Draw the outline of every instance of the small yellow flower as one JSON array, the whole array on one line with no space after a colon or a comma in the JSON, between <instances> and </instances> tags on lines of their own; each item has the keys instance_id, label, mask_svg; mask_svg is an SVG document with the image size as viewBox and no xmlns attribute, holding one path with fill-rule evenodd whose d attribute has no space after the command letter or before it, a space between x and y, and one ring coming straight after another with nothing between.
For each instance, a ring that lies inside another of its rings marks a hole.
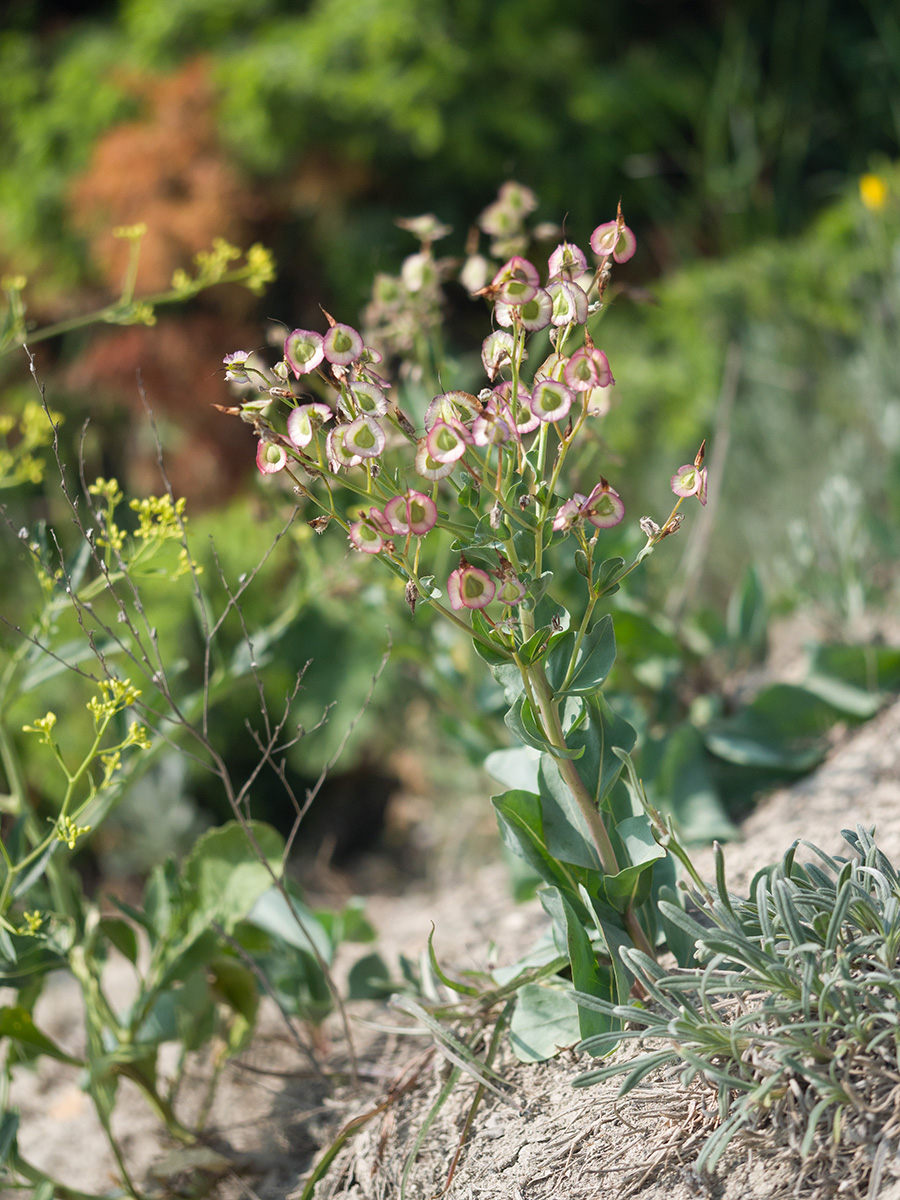
<instances>
[{"instance_id":1,"label":"small yellow flower","mask_svg":"<svg viewBox=\"0 0 900 1200\"><path fill-rule=\"evenodd\" d=\"M42 743L48 745L52 743L51 732L57 721L56 715L50 710L45 717L36 719L33 725L27 725L23 726L23 732L36 733L40 735Z\"/></svg>"},{"instance_id":2,"label":"small yellow flower","mask_svg":"<svg viewBox=\"0 0 900 1200\"><path fill-rule=\"evenodd\" d=\"M123 681L113 678L99 682L100 695L92 697L87 703L86 707L93 717L98 728L103 720L111 718L116 712L133 706L141 694L140 690L132 685L129 678Z\"/></svg>"},{"instance_id":3,"label":"small yellow flower","mask_svg":"<svg viewBox=\"0 0 900 1200\"><path fill-rule=\"evenodd\" d=\"M134 720L129 728L126 744L134 745L142 749L150 749L152 745L146 728Z\"/></svg>"},{"instance_id":4,"label":"small yellow flower","mask_svg":"<svg viewBox=\"0 0 900 1200\"><path fill-rule=\"evenodd\" d=\"M43 918L40 912L36 911L23 911L23 918L25 922L25 926L19 932L25 935L35 935L41 927L43 923Z\"/></svg>"},{"instance_id":5,"label":"small yellow flower","mask_svg":"<svg viewBox=\"0 0 900 1200\"><path fill-rule=\"evenodd\" d=\"M121 752L117 750L100 755L104 771L104 778L102 786L107 786L114 774L121 767Z\"/></svg>"},{"instance_id":6,"label":"small yellow flower","mask_svg":"<svg viewBox=\"0 0 900 1200\"><path fill-rule=\"evenodd\" d=\"M876 174L869 173L862 176L859 181L860 198L865 207L872 211L879 211L885 206L889 193L888 185L883 177Z\"/></svg>"},{"instance_id":7,"label":"small yellow flower","mask_svg":"<svg viewBox=\"0 0 900 1200\"><path fill-rule=\"evenodd\" d=\"M78 838L91 830L92 826L77 826L69 816L59 818L55 829L57 840L67 845L70 850L74 850Z\"/></svg>"}]
</instances>

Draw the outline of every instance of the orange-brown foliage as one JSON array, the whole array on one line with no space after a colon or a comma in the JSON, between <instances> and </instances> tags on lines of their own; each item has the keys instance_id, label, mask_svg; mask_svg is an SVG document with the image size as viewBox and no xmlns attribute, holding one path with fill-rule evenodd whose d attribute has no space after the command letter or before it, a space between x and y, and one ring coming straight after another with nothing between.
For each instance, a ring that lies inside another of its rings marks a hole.
<instances>
[{"instance_id":1,"label":"orange-brown foliage","mask_svg":"<svg viewBox=\"0 0 900 1200\"><path fill-rule=\"evenodd\" d=\"M214 106L215 98L205 61L197 58L167 77L141 76L130 81L133 88L144 99L144 112L139 118L113 127L96 142L87 172L75 182L70 193L70 208L74 226L89 238L93 259L105 283L115 292L120 287L128 256L128 245L112 236L113 227L144 222L148 229L141 248L138 292L167 290L176 267L187 268L194 254L209 247L214 237L221 236L240 246L248 241L248 223L258 207L253 193L230 163L217 135Z\"/></svg>"},{"instance_id":2,"label":"orange-brown foliage","mask_svg":"<svg viewBox=\"0 0 900 1200\"><path fill-rule=\"evenodd\" d=\"M128 411L127 436L107 452L116 460L109 465L133 494L159 493L160 484L155 446L142 405L137 378L138 368L147 400L163 435L166 469L177 495L185 495L195 507L212 505L235 493L255 462L255 441L249 425L215 410L211 405L232 403L221 363L223 349L250 347L243 327L207 315L195 314L175 319L161 317L156 327L135 326L96 336L68 373L67 383L76 390L89 392L102 425L102 410Z\"/></svg>"}]
</instances>

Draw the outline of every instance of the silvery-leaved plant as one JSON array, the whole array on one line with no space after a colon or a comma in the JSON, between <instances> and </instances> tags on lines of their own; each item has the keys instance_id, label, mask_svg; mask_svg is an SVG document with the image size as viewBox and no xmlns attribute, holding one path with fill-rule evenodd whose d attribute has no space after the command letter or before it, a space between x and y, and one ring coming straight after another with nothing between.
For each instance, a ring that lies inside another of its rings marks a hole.
<instances>
[{"instance_id":1,"label":"silvery-leaved plant","mask_svg":"<svg viewBox=\"0 0 900 1200\"><path fill-rule=\"evenodd\" d=\"M681 506L689 496L706 503L704 448L670 480L677 499L666 521L641 520L645 543L633 562L603 555L603 534L625 520L625 503L614 478L573 478L573 456L609 409L614 380L611 365L591 334L590 318L602 308L613 264L630 260L636 243L620 212L591 233L592 262L579 246L563 240L542 265L525 258L520 222L529 209L527 189L513 188L482 216L482 229L510 254L499 267L472 253L463 268L470 291L488 303L493 321L480 353L486 381L477 393L453 389L434 396L419 427L397 406L380 354L357 330L329 316L323 330L293 329L285 338L283 359L271 372L242 351L225 357L228 380L259 389L239 410L258 435L257 465L262 473L288 475L298 494L321 511L310 522L321 533L329 523L340 527L355 551L377 557L404 581L409 608L426 603L466 633L506 693L507 724L523 751L491 766L511 788L493 799L505 843L547 881L541 896L569 956L579 990L621 1000L631 987L615 949L629 943L651 956L658 941L656 892L674 877L636 790L617 783L636 732L609 708L600 691L616 657L612 620L601 602L682 520ZM548 551L569 548L586 587L583 608L572 616L552 599ZM396 283L396 318L403 287L433 286L431 242L447 230L424 217L423 250ZM458 560L448 576L437 580L428 543L434 529L449 531ZM551 351L539 364L528 362L530 338L540 330ZM597 1032L597 1013L584 1013L582 1034Z\"/></svg>"}]
</instances>

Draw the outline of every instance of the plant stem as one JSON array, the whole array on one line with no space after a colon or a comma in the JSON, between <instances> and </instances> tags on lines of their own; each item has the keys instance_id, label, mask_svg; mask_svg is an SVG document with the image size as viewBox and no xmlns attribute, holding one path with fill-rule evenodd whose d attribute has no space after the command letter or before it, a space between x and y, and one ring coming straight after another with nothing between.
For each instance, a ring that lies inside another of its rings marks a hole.
<instances>
[{"instance_id":1,"label":"plant stem","mask_svg":"<svg viewBox=\"0 0 900 1200\"><path fill-rule=\"evenodd\" d=\"M560 756L556 761L559 772L586 821L605 874L618 874L621 869L600 811L593 797L578 772L575 760ZM549 743L557 748L566 749L566 743L556 704L542 664L537 664L527 671ZM624 924L635 947L655 961L656 955L630 903L623 913Z\"/></svg>"},{"instance_id":2,"label":"plant stem","mask_svg":"<svg viewBox=\"0 0 900 1200\"><path fill-rule=\"evenodd\" d=\"M574 760L562 756L556 759L558 769L587 823L603 869L606 874L616 874L621 870L600 812L592 796L577 770ZM564 735L558 712L543 665L539 663L527 669L549 744L561 750L567 749Z\"/></svg>"}]
</instances>

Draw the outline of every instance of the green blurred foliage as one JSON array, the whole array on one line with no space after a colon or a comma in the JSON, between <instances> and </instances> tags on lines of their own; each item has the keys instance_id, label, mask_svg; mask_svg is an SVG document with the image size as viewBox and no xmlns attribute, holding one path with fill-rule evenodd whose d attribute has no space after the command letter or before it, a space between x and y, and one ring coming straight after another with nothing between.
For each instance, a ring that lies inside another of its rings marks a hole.
<instances>
[{"instance_id":1,"label":"green blurred foliage","mask_svg":"<svg viewBox=\"0 0 900 1200\"><path fill-rule=\"evenodd\" d=\"M81 282L88 266L83 248L66 219L66 195L75 174L86 167L96 136L134 111L136 103L123 90L115 69L123 51L117 31L88 25L73 28L68 36L46 41L24 33L0 33L0 75L4 80L4 98L0 113L0 216L5 268L28 274L51 274L57 288Z\"/></svg>"},{"instance_id":2,"label":"green blurred foliage","mask_svg":"<svg viewBox=\"0 0 900 1200\"><path fill-rule=\"evenodd\" d=\"M550 214L568 213L572 228L596 224L619 195L634 227L646 231L642 269L651 273L695 254L730 250L762 235L796 233L847 177L865 171L872 154L894 152L898 116L887 100L900 72L900 24L889 0L852 6L821 0L771 7L749 0L727 5L578 0L562 6L538 0L498 0L489 6L469 0L320 0L299 5L292 0L122 0L98 19L42 22L42 5L34 5L0 41L5 100L0 121L0 224L28 270L41 258L61 282L80 269L81 246L67 224L66 197L73 175L85 168L95 136L136 108L127 84L128 72L173 72L198 54L209 60L219 92L218 125L231 160L270 190L286 239L303 241L325 276L343 302L359 300L371 269L389 263L400 245L390 223L396 213L436 208L462 229L504 176L515 175L538 191Z\"/></svg>"},{"instance_id":3,"label":"green blurred foliage","mask_svg":"<svg viewBox=\"0 0 900 1200\"><path fill-rule=\"evenodd\" d=\"M431 209L454 225L457 254L470 221L510 174L536 188L544 217L561 218L576 242L611 211L619 195L640 248L623 281L665 276L643 294L624 288L596 330L618 380L615 408L601 426L597 459L581 463L586 479L601 461L627 502L629 517L665 515L669 475L710 435L712 468L723 480L710 544L691 570L689 527L628 584L633 610L621 615L620 669L631 690L655 695L653 717L678 723L700 685L684 638L668 654L652 617L675 584L693 605L723 611L735 582L754 561L775 607L813 596L839 622L877 595L900 515L900 462L894 354L900 287L894 246L900 233L900 175L879 166L879 156L896 153L898 114L887 101L900 73L900 22L889 0L851 6L820 0L772 7L748 0L728 5L577 0L565 7L523 0L366 0L226 0L120 0L78 20L38 2L23 7L0 35L0 219L5 268L32 274L39 301L66 311L97 268L71 217L71 188L88 167L98 136L143 110L132 82L142 71L169 75L202 55L218 88L216 119L222 152L256 197L285 270L264 311L295 321L321 301L352 321L376 269L394 269L410 241L392 226L395 215ZM273 704L307 661L301 719L312 727L330 700L341 697L326 726L298 746L295 767L318 771L361 706L390 637L393 657L349 747L348 760L372 745L379 754L402 739L407 698L426 685L441 696L441 719L475 756L494 741L496 698L476 676L458 642L417 614L412 623L396 584L366 562L346 571L347 548L335 530L317 541L297 527L248 599L251 628L279 620L274 595L292 592L299 618L261 650ZM251 567L248 554L278 523L258 520L243 500L204 519L231 579ZM161 593L148 601L188 673L197 667L189 600L179 607ZM846 184L874 164L890 182L890 201L880 213L866 210ZM235 741L255 707L248 688L218 714ZM728 425L722 426L724 378L730 352L739 363ZM451 327L452 370L467 368L465 330ZM456 295L451 304L460 327L474 309ZM625 533L608 537L609 555L625 551Z\"/></svg>"},{"instance_id":4,"label":"green blurred foliage","mask_svg":"<svg viewBox=\"0 0 900 1200\"><path fill-rule=\"evenodd\" d=\"M690 461L702 437L709 438L709 467L722 484L701 579L692 579L692 596L721 610L736 578L755 561L775 602L792 605L804 599L821 606L836 623L858 616L861 604L883 594L897 542L889 533L900 517L900 399L893 347L900 318L900 170L885 165L879 173L887 188L885 206L876 212L865 207L854 189L823 212L806 233L793 239L766 240L720 260L699 262L672 274L633 302L626 290L610 308L596 331L617 377L616 406L605 422L604 438L622 457L623 494L631 508L659 517L666 504L666 480L679 463ZM671 590L672 558L663 574L653 561L657 590Z\"/></svg>"}]
</instances>

